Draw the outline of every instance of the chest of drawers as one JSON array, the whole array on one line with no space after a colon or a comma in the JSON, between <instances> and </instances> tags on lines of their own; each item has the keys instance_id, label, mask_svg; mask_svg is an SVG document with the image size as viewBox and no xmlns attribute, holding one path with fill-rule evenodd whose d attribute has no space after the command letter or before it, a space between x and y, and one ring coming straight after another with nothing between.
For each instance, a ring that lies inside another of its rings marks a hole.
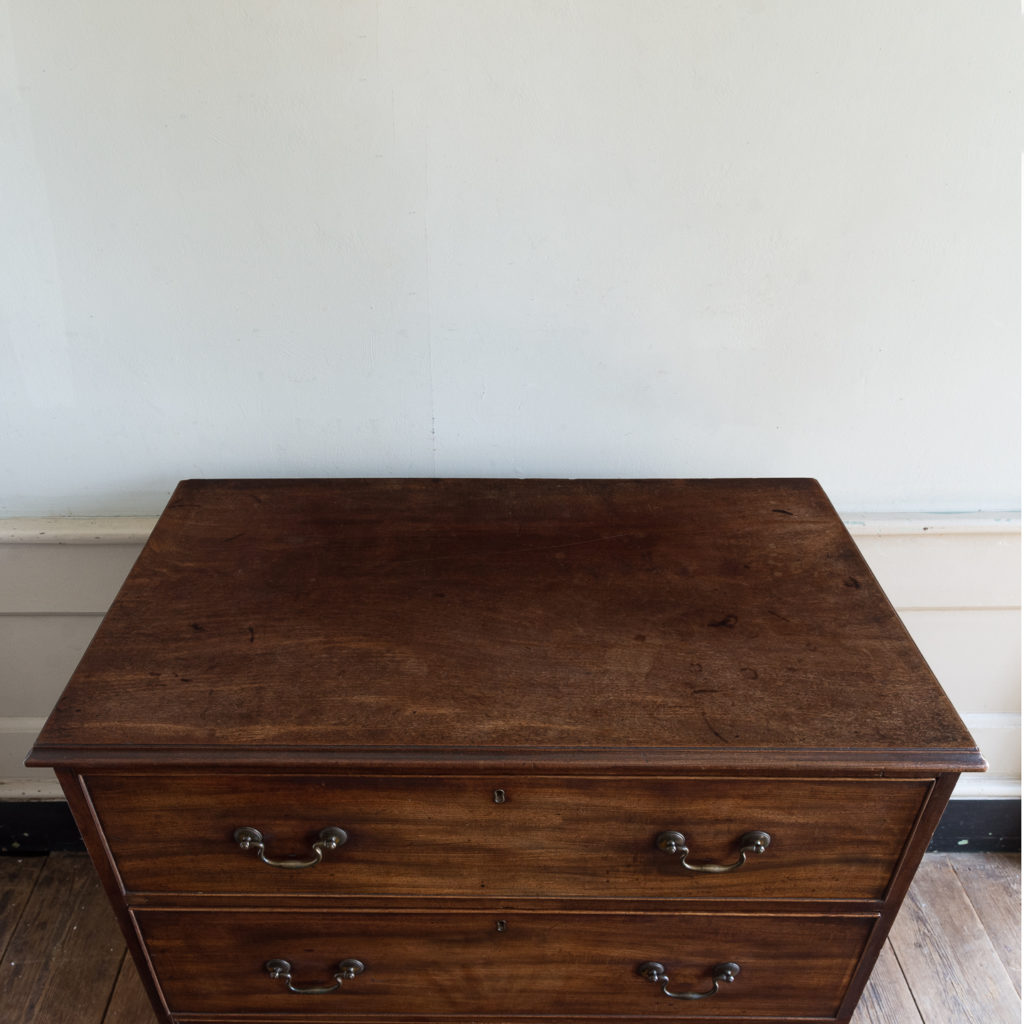
<instances>
[{"instance_id":1,"label":"chest of drawers","mask_svg":"<svg viewBox=\"0 0 1024 1024\"><path fill-rule=\"evenodd\" d=\"M182 482L41 734L28 763L55 768L162 1022L349 1022L353 1024L510 1024L527 1021L847 1021L960 771L984 770L982 758L816 483L808 480L686 481L313 480Z\"/></svg>"}]
</instances>

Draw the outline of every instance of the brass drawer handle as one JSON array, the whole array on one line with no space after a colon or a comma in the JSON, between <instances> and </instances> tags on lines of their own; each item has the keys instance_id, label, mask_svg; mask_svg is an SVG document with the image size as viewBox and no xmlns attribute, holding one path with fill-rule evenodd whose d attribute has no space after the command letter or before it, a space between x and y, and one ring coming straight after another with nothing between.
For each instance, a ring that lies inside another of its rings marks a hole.
<instances>
[{"instance_id":1,"label":"brass drawer handle","mask_svg":"<svg viewBox=\"0 0 1024 1024\"><path fill-rule=\"evenodd\" d=\"M255 849L261 861L271 866L288 869L301 869L315 866L322 862L325 851L332 851L343 845L348 839L347 833L341 828L332 826L322 829L312 847L314 855L310 860L286 859L280 860L267 857L262 833L258 829L246 826L235 829L233 839L243 851Z\"/></svg>"},{"instance_id":2,"label":"brass drawer handle","mask_svg":"<svg viewBox=\"0 0 1024 1024\"><path fill-rule=\"evenodd\" d=\"M297 987L293 983L291 971L292 967L289 961L282 959L271 959L265 963L264 968L271 979L284 979L288 991L298 994L313 995L329 994L341 989L344 980L349 980L362 973L366 969L364 964L356 959L346 959L339 963L333 976L334 984L327 986Z\"/></svg>"},{"instance_id":3,"label":"brass drawer handle","mask_svg":"<svg viewBox=\"0 0 1024 1024\"><path fill-rule=\"evenodd\" d=\"M663 964L656 962L647 962L637 967L637 973L653 983L662 985L662 992L669 998L694 1000L707 998L718 994L720 983L733 983L740 970L740 965L734 962L719 963L712 967L712 988L704 992L671 992L668 988L670 981Z\"/></svg>"},{"instance_id":4,"label":"brass drawer handle","mask_svg":"<svg viewBox=\"0 0 1024 1024\"><path fill-rule=\"evenodd\" d=\"M676 831L665 831L657 837L656 844L659 849L671 855L679 854L682 866L691 872L714 873L724 873L736 870L746 863L748 853L764 854L771 842L771 836L765 831L750 831L741 836L739 842L739 860L729 865L707 864L691 864L686 860L690 852L683 834Z\"/></svg>"}]
</instances>

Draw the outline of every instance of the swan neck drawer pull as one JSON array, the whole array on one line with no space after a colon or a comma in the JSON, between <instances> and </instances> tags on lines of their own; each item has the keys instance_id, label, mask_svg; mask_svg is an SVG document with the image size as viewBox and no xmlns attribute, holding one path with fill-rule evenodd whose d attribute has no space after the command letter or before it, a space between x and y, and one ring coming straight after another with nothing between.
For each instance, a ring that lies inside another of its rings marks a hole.
<instances>
[{"instance_id":1,"label":"swan neck drawer pull","mask_svg":"<svg viewBox=\"0 0 1024 1024\"><path fill-rule=\"evenodd\" d=\"M341 828L332 826L321 829L317 841L312 844L313 857L307 860L291 859L273 859L266 855L263 835L258 829L246 826L235 829L233 835L234 842L244 851L255 850L260 861L274 867L289 869L299 869L313 867L322 862L325 851L332 851L345 844L349 835Z\"/></svg>"},{"instance_id":2,"label":"swan neck drawer pull","mask_svg":"<svg viewBox=\"0 0 1024 1024\"><path fill-rule=\"evenodd\" d=\"M706 873L727 873L742 867L746 862L749 853L764 854L771 842L771 836L765 831L750 831L741 836L739 842L739 859L733 863L725 865L713 864L693 864L688 862L687 858L690 852L683 834L676 831L665 831L657 837L656 844L659 849L671 855L679 854L681 865L688 871Z\"/></svg>"},{"instance_id":3,"label":"swan neck drawer pull","mask_svg":"<svg viewBox=\"0 0 1024 1024\"><path fill-rule=\"evenodd\" d=\"M329 994L342 989L343 981L353 979L366 969L364 964L356 959L345 959L338 964L333 976L334 984L326 986L298 987L294 985L291 972L292 967L289 961L282 959L272 959L265 962L264 969L271 979L284 979L288 991L298 994L309 995L318 995Z\"/></svg>"},{"instance_id":4,"label":"swan neck drawer pull","mask_svg":"<svg viewBox=\"0 0 1024 1024\"><path fill-rule=\"evenodd\" d=\"M712 978L712 989L702 992L675 992L669 991L670 980L663 964L656 962L647 962L637 967L637 973L651 982L662 985L662 992L667 996L674 999L694 1000L708 998L717 994L721 982L730 983L734 982L740 971L740 965L734 962L717 963L711 970Z\"/></svg>"}]
</instances>

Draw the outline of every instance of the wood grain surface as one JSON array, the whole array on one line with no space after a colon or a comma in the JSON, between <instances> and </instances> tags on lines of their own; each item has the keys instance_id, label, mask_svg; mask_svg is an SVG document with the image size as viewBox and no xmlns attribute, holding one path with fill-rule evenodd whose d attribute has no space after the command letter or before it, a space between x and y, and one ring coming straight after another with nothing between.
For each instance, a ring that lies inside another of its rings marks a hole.
<instances>
[{"instance_id":1,"label":"wood grain surface","mask_svg":"<svg viewBox=\"0 0 1024 1024\"><path fill-rule=\"evenodd\" d=\"M851 1024L923 1024L912 992L906 983L898 960L890 943L886 942L876 963L870 980L855 1011Z\"/></svg>"},{"instance_id":2,"label":"wood grain surface","mask_svg":"<svg viewBox=\"0 0 1024 1024\"><path fill-rule=\"evenodd\" d=\"M375 750L571 749L578 759L591 750L723 750L748 763L775 749L834 759L836 751L932 751L943 767L982 768L976 748L815 481L314 480L310 481L192 481L181 483L40 738L32 764L48 764L69 751L176 749L181 756L262 749Z\"/></svg>"},{"instance_id":3,"label":"wood grain surface","mask_svg":"<svg viewBox=\"0 0 1024 1024\"><path fill-rule=\"evenodd\" d=\"M851 1024L962 1024L966 1020L1000 1019L1004 1012L1020 1015L1020 1000L1010 985L996 986L1008 1003L1007 1011L1000 1008L993 991L970 986L960 991L963 1004L950 1006L929 993L949 986L942 957L918 955L923 968L904 975L899 962L917 947L948 942L954 960L968 959L975 954L960 950L961 930L947 926L943 907L956 906L967 896L982 922L990 946L969 937L969 942L982 958L989 957L996 968L1001 962L996 947L1020 943L1019 898L1020 858L1016 854L971 854L927 855L925 867L948 865L952 870L937 873L936 921L926 929L900 928L888 942ZM124 961L113 988L110 973L93 971L91 963L63 945L52 946L36 977L46 977L40 986L58 992L77 992L73 1024L155 1024L157 1019L144 1000L144 994L131 959ZM23 948L24 932L39 930L40 914L31 906L36 898L50 902L49 915L60 913L51 901L54 889L37 885L42 872L60 874L59 898L70 904L80 897L79 880L93 881L94 873L88 858L81 854L57 854L30 859L0 858L0 917L15 945L4 944L0 970L4 975L18 971L11 961L16 948ZM24 990L4 980L0 988L0 1019L7 1024L54 1024L60 1017L45 1018L37 1013L40 1004L24 999ZM84 913L110 923L113 914L103 901L89 901ZM961 881L971 877L970 897ZM705 1024L695 1012L685 1018ZM253 1016L226 1018L234 1024ZM87 925L90 934L96 934L96 923ZM982 915L978 902L989 911Z\"/></svg>"},{"instance_id":4,"label":"wood grain surface","mask_svg":"<svg viewBox=\"0 0 1024 1024\"><path fill-rule=\"evenodd\" d=\"M99 1019L124 957L125 946L103 891L93 872L81 870L77 858L59 857L45 862L45 868L32 880L32 865L21 881L33 880L30 898L18 914L12 906L9 920L14 929L5 943L3 969L0 975L0 1020L23 1021L35 1024L79 1024L84 1020ZM74 970L55 971L54 964L73 964Z\"/></svg>"},{"instance_id":5,"label":"wood grain surface","mask_svg":"<svg viewBox=\"0 0 1024 1024\"><path fill-rule=\"evenodd\" d=\"M927 782L722 779L713 780L551 777L300 777L273 775L142 775L93 775L85 781L124 886L130 891L281 894L498 897L535 896L628 899L882 899L911 827L930 788ZM253 826L265 835L268 858L309 858L320 829L332 825L344 828L349 840L312 869L285 870L260 863L253 852L242 852L231 836L237 826ZM740 836L756 828L771 834L769 849L732 873L693 873L655 845L659 833L671 829L686 835L690 863L727 865L737 862Z\"/></svg>"},{"instance_id":6,"label":"wood grain surface","mask_svg":"<svg viewBox=\"0 0 1024 1024\"><path fill-rule=\"evenodd\" d=\"M980 857L958 856L949 858L947 862L955 872L956 877L1005 970L1019 997L1021 993L1021 971L1022 955L1021 932L1021 878L1019 857L1007 856ZM937 884L957 891L948 878L940 876ZM943 899L943 906L953 905L953 901ZM934 876L935 868L930 866L929 874Z\"/></svg>"},{"instance_id":7,"label":"wood grain surface","mask_svg":"<svg viewBox=\"0 0 1024 1024\"><path fill-rule=\"evenodd\" d=\"M379 1013L502 1015L510 1012L567 1017L610 1014L678 1017L680 1004L636 973L641 964L654 960L664 963L676 991L707 991L714 965L731 960L741 965L740 976L700 1008L711 1015L755 1014L824 1017L833 1016L873 921L855 917L672 914L634 915L401 911L371 915L330 911L234 913L139 910L137 917L172 1012L265 1011L297 1010L364 1015ZM273 957L291 962L296 987L327 986L339 961L354 957L366 964L366 972L330 994L298 997L267 976L263 964Z\"/></svg>"},{"instance_id":8,"label":"wood grain surface","mask_svg":"<svg viewBox=\"0 0 1024 1024\"><path fill-rule=\"evenodd\" d=\"M914 885L893 927L892 942L900 951L901 965L911 987L919 987L922 992L919 1005L925 1019L946 1019L964 1024L1019 1024L1021 1011L1019 995L968 895L952 876L953 868L948 860L938 859L924 863L915 878ZM938 976L943 981L937 985L920 985L919 979ZM1019 923L1015 931L1019 938Z\"/></svg>"},{"instance_id":9,"label":"wood grain surface","mask_svg":"<svg viewBox=\"0 0 1024 1024\"><path fill-rule=\"evenodd\" d=\"M691 1019L849 1019L960 770L983 770L984 761L815 481L311 480L305 481L190 481L180 485L44 729L29 763L55 766L156 1010L241 1021L251 1013L377 1021L531 1016L678 1019L681 1004ZM692 876L655 845L660 831L684 832L692 863L730 864L744 831L770 831L771 846L734 873ZM307 857L318 830L335 825L350 839L313 868L284 872L239 849L231 834L242 825L263 831L271 858ZM672 1000L636 973L643 960L665 962L675 991L707 988L714 963L735 959L742 976L707 1001ZM369 968L339 992L295 995L262 969L270 957L290 959L302 984L327 984L338 960L358 956Z\"/></svg>"}]
</instances>

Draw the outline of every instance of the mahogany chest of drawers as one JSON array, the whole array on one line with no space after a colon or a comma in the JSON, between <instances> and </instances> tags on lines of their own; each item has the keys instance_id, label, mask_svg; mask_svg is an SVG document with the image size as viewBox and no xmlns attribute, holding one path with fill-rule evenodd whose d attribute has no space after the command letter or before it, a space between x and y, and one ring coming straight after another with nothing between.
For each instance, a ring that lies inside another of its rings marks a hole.
<instances>
[{"instance_id":1,"label":"mahogany chest of drawers","mask_svg":"<svg viewBox=\"0 0 1024 1024\"><path fill-rule=\"evenodd\" d=\"M960 771L984 770L979 753L816 482L808 480L687 481L312 480L182 482L35 745L29 764L55 767L162 1022L441 1024L847 1021Z\"/></svg>"}]
</instances>

